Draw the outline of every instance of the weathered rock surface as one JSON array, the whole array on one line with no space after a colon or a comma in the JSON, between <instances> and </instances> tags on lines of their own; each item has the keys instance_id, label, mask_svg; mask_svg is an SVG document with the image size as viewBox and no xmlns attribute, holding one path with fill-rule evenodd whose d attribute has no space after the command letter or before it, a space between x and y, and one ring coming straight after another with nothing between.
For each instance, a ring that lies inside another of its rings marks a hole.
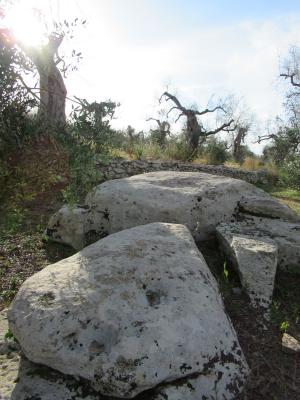
<instances>
[{"instance_id":1,"label":"weathered rock surface","mask_svg":"<svg viewBox=\"0 0 300 400\"><path fill-rule=\"evenodd\" d=\"M63 207L58 213L53 216L48 226L47 235L53 239L60 242L70 244L78 250L97 238L125 229L152 222L167 222L185 224L196 240L208 239L210 235L215 233L215 228L219 223L231 221L234 216L238 203L247 198L265 199L270 202L271 197L261 190L246 182L228 177L212 175L206 173L161 171L133 176L130 178L108 181L94 188L87 196L84 210L82 207L69 211L67 207ZM287 213L285 206L275 201L277 209L283 209ZM80 227L76 228L79 223Z\"/></svg>"},{"instance_id":2,"label":"weathered rock surface","mask_svg":"<svg viewBox=\"0 0 300 400\"><path fill-rule=\"evenodd\" d=\"M254 215L250 217L243 217L241 221L227 224L221 224L221 229L231 233L231 235L251 236L258 238L269 238L276 242L278 249L278 266L281 270L294 273L300 273L300 223L290 222L276 219L255 217Z\"/></svg>"},{"instance_id":3,"label":"weathered rock surface","mask_svg":"<svg viewBox=\"0 0 300 400\"><path fill-rule=\"evenodd\" d=\"M101 219L102 215L98 213L91 213L89 206L82 206L78 205L70 206L65 205L56 213L50 219L47 230L47 235L55 241L72 246L74 249L79 250L86 246L107 235L108 233L105 228L104 230L105 218Z\"/></svg>"},{"instance_id":4,"label":"weathered rock surface","mask_svg":"<svg viewBox=\"0 0 300 400\"><path fill-rule=\"evenodd\" d=\"M22 286L9 311L10 328L19 341L23 351L31 361L49 366L63 373L89 380L94 389L105 395L126 398L131 398L144 391L168 382L168 387L159 387L156 397L165 398L163 393L171 393L168 400L185 399L200 399L204 396L212 396L218 391L220 398L233 399L242 388L248 372L248 368L233 328L227 316L215 281L187 228L182 225L155 223L119 232L101 240L69 258L47 267L27 280Z\"/></svg>"},{"instance_id":5,"label":"weathered rock surface","mask_svg":"<svg viewBox=\"0 0 300 400\"><path fill-rule=\"evenodd\" d=\"M300 353L300 343L297 339L290 335L286 333L284 333L282 337L282 348L285 352L290 353Z\"/></svg>"},{"instance_id":6,"label":"weathered rock surface","mask_svg":"<svg viewBox=\"0 0 300 400\"><path fill-rule=\"evenodd\" d=\"M296 222L300 222L300 216L296 215L294 211L286 205L282 204L276 200L272 198L268 198L259 196L261 197L251 197L243 199L239 202L239 210L243 213L261 217L276 219L281 219L287 221Z\"/></svg>"},{"instance_id":7,"label":"weathered rock surface","mask_svg":"<svg viewBox=\"0 0 300 400\"><path fill-rule=\"evenodd\" d=\"M19 355L18 353L19 347L13 340L5 337L8 330L8 323L6 314L6 310L0 311L0 400L9 400L15 385L14 381L15 381L18 375L18 371Z\"/></svg>"},{"instance_id":8,"label":"weathered rock surface","mask_svg":"<svg viewBox=\"0 0 300 400\"><path fill-rule=\"evenodd\" d=\"M267 308L271 305L278 258L278 248L276 242L266 237L260 237L247 235L239 233L234 233L227 224L222 224L217 227L217 236L226 255L239 274L242 285L248 294L253 305Z\"/></svg>"},{"instance_id":9,"label":"weathered rock surface","mask_svg":"<svg viewBox=\"0 0 300 400\"><path fill-rule=\"evenodd\" d=\"M27 400L31 399L52 400L104 400L102 396L91 390L86 382L82 382L53 370L47 367L35 364L24 358L20 352L20 349L12 339L5 338L5 334L8 330L8 323L6 315L6 310L0 311L0 344L1 348L0 357L0 400Z\"/></svg>"}]
</instances>

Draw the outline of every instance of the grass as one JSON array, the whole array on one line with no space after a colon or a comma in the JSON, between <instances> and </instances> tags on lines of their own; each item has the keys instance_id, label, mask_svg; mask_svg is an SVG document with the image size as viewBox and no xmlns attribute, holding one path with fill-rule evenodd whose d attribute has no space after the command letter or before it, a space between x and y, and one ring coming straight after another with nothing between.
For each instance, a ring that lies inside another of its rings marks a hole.
<instances>
[{"instance_id":1,"label":"grass","mask_svg":"<svg viewBox=\"0 0 300 400\"><path fill-rule=\"evenodd\" d=\"M283 188L270 188L272 189L268 190L271 195L275 197L281 202L287 205L292 209L299 215L300 215L300 191L295 189Z\"/></svg>"},{"instance_id":2,"label":"grass","mask_svg":"<svg viewBox=\"0 0 300 400\"><path fill-rule=\"evenodd\" d=\"M272 195L276 197L293 201L298 202L296 201L300 202L300 191L295 189L283 188L275 188L271 193Z\"/></svg>"}]
</instances>

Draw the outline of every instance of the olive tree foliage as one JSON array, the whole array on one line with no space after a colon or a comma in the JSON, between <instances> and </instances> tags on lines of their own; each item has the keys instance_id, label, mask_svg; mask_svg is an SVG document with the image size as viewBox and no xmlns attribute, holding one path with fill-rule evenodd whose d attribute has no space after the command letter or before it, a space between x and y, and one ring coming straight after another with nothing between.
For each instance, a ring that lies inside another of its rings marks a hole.
<instances>
[{"instance_id":1,"label":"olive tree foliage","mask_svg":"<svg viewBox=\"0 0 300 400\"><path fill-rule=\"evenodd\" d=\"M38 87L29 87L23 79L23 86L38 100L38 114L41 120L46 125L65 127L66 119L66 104L67 90L64 81L67 71L76 69L74 58L79 61L81 57L81 53L76 52L73 48L71 55L72 62L68 62L66 56L61 56L59 51L65 37L73 38L74 28L80 24L85 24L86 21L81 21L77 18L69 23L66 19L62 22L54 21L50 24L46 21L44 16L40 13L40 22L45 27L40 46L29 46L20 39L16 38L13 33L9 28L4 28L0 29L0 42L8 48L20 53L26 57L31 62L31 66L37 72L39 79ZM3 16L6 11L2 11Z\"/></svg>"},{"instance_id":2,"label":"olive tree foliage","mask_svg":"<svg viewBox=\"0 0 300 400\"><path fill-rule=\"evenodd\" d=\"M73 105L73 110L71 116L71 125L73 132L77 137L78 140L94 149L95 153L106 153L109 149L111 147L115 146L118 139L117 132L112 129L110 124L115 114L116 108L119 104L111 101L101 102L89 102L85 99L82 99L75 97L77 104L75 108Z\"/></svg>"},{"instance_id":3,"label":"olive tree foliage","mask_svg":"<svg viewBox=\"0 0 300 400\"><path fill-rule=\"evenodd\" d=\"M285 163L289 163L293 162L293 159L298 158L300 154L300 49L296 47L291 47L288 55L285 59L281 67L280 77L289 84L288 85L284 103L286 113L284 118L277 117L275 127L264 135L259 136L258 143L266 141L270 142L264 150L265 157L270 158L279 166L281 166Z\"/></svg>"},{"instance_id":4,"label":"olive tree foliage","mask_svg":"<svg viewBox=\"0 0 300 400\"><path fill-rule=\"evenodd\" d=\"M212 136L207 139L202 149L203 156L207 159L208 164L215 165L225 164L223 163L228 160L229 156L228 150L226 145L227 143L226 142L221 140L215 136Z\"/></svg>"},{"instance_id":5,"label":"olive tree foliage","mask_svg":"<svg viewBox=\"0 0 300 400\"><path fill-rule=\"evenodd\" d=\"M24 71L31 71L31 65L23 54L17 51L17 49L5 45L5 43L0 42L0 157L2 158L12 150L21 145L26 135L26 127L28 120L28 115L31 109L37 106L37 101L35 97L28 93L23 84L23 79Z\"/></svg>"},{"instance_id":6,"label":"olive tree foliage","mask_svg":"<svg viewBox=\"0 0 300 400\"><path fill-rule=\"evenodd\" d=\"M276 165L281 166L285 162L291 160L295 156L300 155L300 126L288 126L282 122L279 118L276 120L277 126L275 132L271 133L259 137L258 143L259 143L265 140L270 140L270 144L267 145L264 149L264 158L274 161Z\"/></svg>"},{"instance_id":7,"label":"olive tree foliage","mask_svg":"<svg viewBox=\"0 0 300 400\"><path fill-rule=\"evenodd\" d=\"M162 95L160 99L160 103L164 98L167 102L170 101L174 104L168 111L167 116L175 109L179 114L175 122L176 122L182 117L186 117L186 140L190 155L193 157L197 151L199 144L203 144L208 137L216 134L222 131L228 131L232 129L233 119L229 119L225 122L221 123L218 127L214 129L210 129L204 126L204 122L198 117L202 117L207 114L216 112L220 111L226 114L226 110L223 104L210 108L206 108L200 111L195 108L187 108L183 106L176 96L173 95L166 91Z\"/></svg>"},{"instance_id":8,"label":"olive tree foliage","mask_svg":"<svg viewBox=\"0 0 300 400\"><path fill-rule=\"evenodd\" d=\"M152 118L152 117L145 120L148 122L152 121L156 122L156 126L157 125L156 129L150 129L150 136L151 140L159 145L162 149L166 147L167 142L167 138L171 136L170 129L171 128L170 124L166 119L160 118Z\"/></svg>"},{"instance_id":9,"label":"olive tree foliage","mask_svg":"<svg viewBox=\"0 0 300 400\"><path fill-rule=\"evenodd\" d=\"M264 155L265 159L270 160L276 164L280 169L280 183L300 190L300 99L300 49L297 47L291 47L287 56L281 66L280 77L289 84L286 92L284 104L286 112L284 118L277 117L275 127L266 134L258 137L258 142L269 141L270 143L264 148Z\"/></svg>"}]
</instances>

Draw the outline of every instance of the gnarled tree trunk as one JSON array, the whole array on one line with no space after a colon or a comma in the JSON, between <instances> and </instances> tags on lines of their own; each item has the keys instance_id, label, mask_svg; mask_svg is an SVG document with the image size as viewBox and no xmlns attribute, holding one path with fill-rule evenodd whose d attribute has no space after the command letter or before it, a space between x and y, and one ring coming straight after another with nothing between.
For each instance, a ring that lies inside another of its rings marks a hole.
<instances>
[{"instance_id":1,"label":"gnarled tree trunk","mask_svg":"<svg viewBox=\"0 0 300 400\"><path fill-rule=\"evenodd\" d=\"M48 43L39 48L26 46L21 42L17 41L18 44L37 69L40 80L40 94L39 115L43 123L52 126L64 126L66 122L66 115L65 110L67 91L64 82L62 74L58 67L58 64L63 61L58 54L58 49L62 42L64 36L53 33L48 39Z\"/></svg>"},{"instance_id":2,"label":"gnarled tree trunk","mask_svg":"<svg viewBox=\"0 0 300 400\"><path fill-rule=\"evenodd\" d=\"M233 145L233 156L235 160L235 161L239 161L240 155L241 146L245 139L245 137L248 131L248 128L243 127L239 127L238 130L236 137L234 138Z\"/></svg>"},{"instance_id":3,"label":"gnarled tree trunk","mask_svg":"<svg viewBox=\"0 0 300 400\"><path fill-rule=\"evenodd\" d=\"M192 154L196 152L194 151L197 151L199 145L199 141L201 134L201 127L194 112L188 112L186 113L187 121L187 125L186 136L189 153Z\"/></svg>"},{"instance_id":4,"label":"gnarled tree trunk","mask_svg":"<svg viewBox=\"0 0 300 400\"><path fill-rule=\"evenodd\" d=\"M212 109L207 108L202 111L195 110L186 108L182 106L177 97L167 92L164 92L161 97L160 100L165 97L167 101L170 100L175 104L169 111L167 115L174 109L179 110L180 114L176 120L176 122L184 115L187 119L187 123L186 138L189 151L191 157L195 154L198 148L200 137L202 142L203 143L208 136L213 135L221 131L227 130L227 131L231 130L230 125L234 122L232 118L229 122L224 123L220 126L214 130L210 131L206 130L203 125L198 122L197 116L201 116L206 114L215 112L217 110L221 110L225 112L224 108L221 106L217 106Z\"/></svg>"},{"instance_id":5,"label":"gnarled tree trunk","mask_svg":"<svg viewBox=\"0 0 300 400\"><path fill-rule=\"evenodd\" d=\"M42 120L49 124L64 126L66 122L66 116L65 112L66 100L67 91L61 74L54 62L49 62L51 63L43 65L41 62L38 67L38 70L40 78L40 97L39 114Z\"/></svg>"}]
</instances>

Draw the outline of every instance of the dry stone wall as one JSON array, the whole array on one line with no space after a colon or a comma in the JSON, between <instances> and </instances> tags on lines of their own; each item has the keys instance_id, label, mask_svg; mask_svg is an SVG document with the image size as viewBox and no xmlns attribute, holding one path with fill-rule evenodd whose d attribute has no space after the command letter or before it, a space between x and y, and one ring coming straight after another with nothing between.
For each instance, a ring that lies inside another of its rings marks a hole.
<instances>
[{"instance_id":1,"label":"dry stone wall","mask_svg":"<svg viewBox=\"0 0 300 400\"><path fill-rule=\"evenodd\" d=\"M201 164L187 163L177 161L147 160L127 160L113 159L106 163L97 162L97 165L103 176L103 180L107 180L123 178L144 173L158 171L164 171L199 172L204 172L216 175L220 175L244 180L253 184L266 184L268 181L268 176L266 171L262 170L252 171L227 167L225 166L218 166Z\"/></svg>"}]
</instances>

